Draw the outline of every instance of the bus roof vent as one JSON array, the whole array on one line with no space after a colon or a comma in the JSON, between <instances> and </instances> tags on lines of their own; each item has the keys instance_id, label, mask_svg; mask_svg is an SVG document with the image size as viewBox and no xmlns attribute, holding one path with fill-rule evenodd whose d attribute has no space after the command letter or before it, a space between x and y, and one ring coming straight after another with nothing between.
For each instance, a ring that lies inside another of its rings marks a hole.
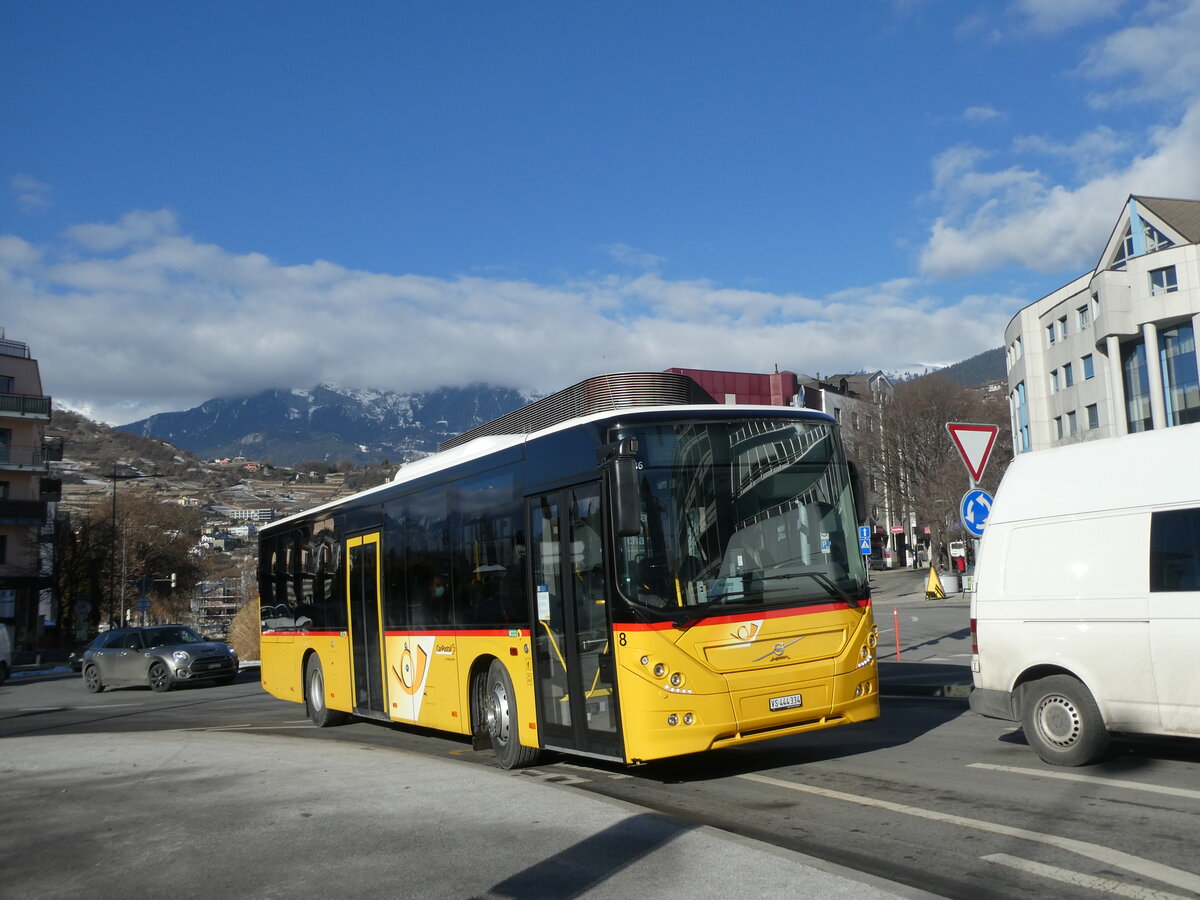
<instances>
[{"instance_id":1,"label":"bus roof vent","mask_svg":"<svg viewBox=\"0 0 1200 900\"><path fill-rule=\"evenodd\" d=\"M550 427L573 418L593 413L632 407L715 403L714 399L689 376L667 372L633 372L594 376L463 433L440 444L439 451L459 446L481 436L524 434Z\"/></svg>"}]
</instances>

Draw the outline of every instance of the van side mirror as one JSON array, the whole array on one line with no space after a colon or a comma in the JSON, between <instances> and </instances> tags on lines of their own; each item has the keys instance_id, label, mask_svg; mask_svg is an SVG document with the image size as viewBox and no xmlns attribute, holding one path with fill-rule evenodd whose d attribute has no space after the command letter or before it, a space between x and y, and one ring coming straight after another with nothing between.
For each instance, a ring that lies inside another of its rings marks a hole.
<instances>
[{"instance_id":1,"label":"van side mirror","mask_svg":"<svg viewBox=\"0 0 1200 900\"><path fill-rule=\"evenodd\" d=\"M632 537L641 533L641 520L639 504L637 467L637 438L627 438L616 442L605 445L599 449L598 456L601 468L607 473L614 528L618 537Z\"/></svg>"}]
</instances>

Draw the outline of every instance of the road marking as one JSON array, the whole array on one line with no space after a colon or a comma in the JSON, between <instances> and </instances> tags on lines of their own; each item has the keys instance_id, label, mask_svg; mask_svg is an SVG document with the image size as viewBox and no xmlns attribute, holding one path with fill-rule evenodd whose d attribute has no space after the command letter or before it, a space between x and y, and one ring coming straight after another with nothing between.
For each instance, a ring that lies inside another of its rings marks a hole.
<instances>
[{"instance_id":1,"label":"road marking","mask_svg":"<svg viewBox=\"0 0 1200 900\"><path fill-rule=\"evenodd\" d=\"M1171 788L1163 786L1067 772L1049 771L981 763L968 764L968 767L1004 772L1026 776L1031 776L1086 783L1107 787L1122 788L1177 797L1200 799L1200 790L1180 788Z\"/></svg>"},{"instance_id":2,"label":"road marking","mask_svg":"<svg viewBox=\"0 0 1200 900\"><path fill-rule=\"evenodd\" d=\"M1003 853L984 856L981 859L1075 886L1142 900L1187 900L1183 896L1128 884L1110 879L1098 877L1015 857Z\"/></svg>"},{"instance_id":3,"label":"road marking","mask_svg":"<svg viewBox=\"0 0 1200 900\"><path fill-rule=\"evenodd\" d=\"M1096 844L931 810L779 779L755 773L745 773L736 777L784 789L807 793L831 799L890 811L944 823L1026 840L1051 846L1130 871L1194 893L1200 893L1200 875L1189 872Z\"/></svg>"},{"instance_id":4,"label":"road marking","mask_svg":"<svg viewBox=\"0 0 1200 900\"><path fill-rule=\"evenodd\" d=\"M196 729L180 729L184 731L198 731L211 732L241 730L247 729L264 730L290 730L316 727L308 722L302 723L274 725L265 725L245 724L207 727L203 727Z\"/></svg>"}]
</instances>

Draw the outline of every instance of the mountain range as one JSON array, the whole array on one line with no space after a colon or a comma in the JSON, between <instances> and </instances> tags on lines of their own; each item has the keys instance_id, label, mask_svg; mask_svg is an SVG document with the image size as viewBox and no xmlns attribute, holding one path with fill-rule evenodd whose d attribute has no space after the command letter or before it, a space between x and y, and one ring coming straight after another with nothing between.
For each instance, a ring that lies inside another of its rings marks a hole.
<instances>
[{"instance_id":1,"label":"mountain range","mask_svg":"<svg viewBox=\"0 0 1200 900\"><path fill-rule=\"evenodd\" d=\"M478 383L463 387L449 387L421 393L350 389L326 383L307 390L267 390L254 395L215 398L187 411L162 413L118 427L119 431L166 441L204 459L243 458L291 467L307 462L374 464L385 460L396 465L435 452L439 443L520 407L538 398L509 388ZM940 370L936 374L972 387L1005 376L1003 349L998 348Z\"/></svg>"},{"instance_id":2,"label":"mountain range","mask_svg":"<svg viewBox=\"0 0 1200 900\"><path fill-rule=\"evenodd\" d=\"M347 462L359 465L387 460L395 464L435 452L440 442L522 406L536 398L507 388L479 384L408 394L386 391L354 390L323 383L307 390L270 390L247 396L214 398L190 410L157 414L119 427L120 431L163 439L204 459L241 457L290 467L306 461Z\"/></svg>"}]
</instances>

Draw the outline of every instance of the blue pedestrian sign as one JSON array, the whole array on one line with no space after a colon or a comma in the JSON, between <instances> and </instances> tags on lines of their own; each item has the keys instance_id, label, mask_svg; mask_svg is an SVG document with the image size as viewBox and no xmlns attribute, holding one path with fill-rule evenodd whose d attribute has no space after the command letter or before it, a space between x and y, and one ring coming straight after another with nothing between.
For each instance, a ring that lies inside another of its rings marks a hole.
<instances>
[{"instance_id":1,"label":"blue pedestrian sign","mask_svg":"<svg viewBox=\"0 0 1200 900\"><path fill-rule=\"evenodd\" d=\"M860 525L858 529L859 545L860 553L864 555L870 555L872 551L871 546L871 525Z\"/></svg>"},{"instance_id":2,"label":"blue pedestrian sign","mask_svg":"<svg viewBox=\"0 0 1200 900\"><path fill-rule=\"evenodd\" d=\"M975 537L981 537L993 504L993 497L982 489L972 489L963 495L960 511L963 524L967 531Z\"/></svg>"}]
</instances>

